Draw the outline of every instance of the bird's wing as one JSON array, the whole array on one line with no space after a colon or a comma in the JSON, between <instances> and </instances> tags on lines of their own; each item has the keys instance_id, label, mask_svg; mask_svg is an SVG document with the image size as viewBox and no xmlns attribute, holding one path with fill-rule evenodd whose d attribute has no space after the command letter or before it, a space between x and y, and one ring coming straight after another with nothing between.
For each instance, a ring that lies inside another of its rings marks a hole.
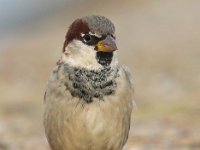
<instances>
[{"instance_id":1,"label":"bird's wing","mask_svg":"<svg viewBox=\"0 0 200 150\"><path fill-rule=\"evenodd\" d=\"M127 66L123 65L121 66L126 76L128 83L129 81L130 89L131 87L133 91L134 89L134 88L133 84L134 86L133 82L133 78L132 74L130 70Z\"/></svg>"},{"instance_id":2,"label":"bird's wing","mask_svg":"<svg viewBox=\"0 0 200 150\"><path fill-rule=\"evenodd\" d=\"M125 74L127 80L132 91L132 98L133 108L136 108L135 100L133 99L135 99L134 96L134 89L133 76L130 70L127 66L123 65L121 67Z\"/></svg>"}]
</instances>

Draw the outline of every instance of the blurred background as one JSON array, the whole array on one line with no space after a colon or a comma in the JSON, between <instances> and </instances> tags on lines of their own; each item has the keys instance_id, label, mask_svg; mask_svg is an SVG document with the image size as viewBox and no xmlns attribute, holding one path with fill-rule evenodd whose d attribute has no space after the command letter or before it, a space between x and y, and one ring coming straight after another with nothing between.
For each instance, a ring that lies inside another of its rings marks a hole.
<instances>
[{"instance_id":1,"label":"blurred background","mask_svg":"<svg viewBox=\"0 0 200 150\"><path fill-rule=\"evenodd\" d=\"M166 1L152 0L148 1L142 0L103 0L99 1L95 0L42 0L0 0L0 150L49 150L48 146L44 133L42 118L44 109L43 98L46 82L52 69L60 56L65 34L70 24L76 18L81 17L86 15L97 14L103 15L111 19L115 24L117 32L117 41L119 49L120 62L130 67L134 76L135 92L135 99L137 104L137 108L134 113L129 139L126 146L126 150L191 150L200 149L200 16L200 1L196 0L170 0Z\"/></svg>"}]
</instances>

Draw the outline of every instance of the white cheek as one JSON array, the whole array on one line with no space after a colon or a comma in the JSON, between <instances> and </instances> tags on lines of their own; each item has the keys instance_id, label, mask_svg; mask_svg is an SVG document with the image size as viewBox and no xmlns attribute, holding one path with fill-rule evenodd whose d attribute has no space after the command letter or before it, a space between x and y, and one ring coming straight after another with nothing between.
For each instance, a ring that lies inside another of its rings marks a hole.
<instances>
[{"instance_id":1,"label":"white cheek","mask_svg":"<svg viewBox=\"0 0 200 150\"><path fill-rule=\"evenodd\" d=\"M97 61L96 58L96 51L95 51L93 46L89 46L85 44L78 40L74 40L65 48L65 52L62 56L62 61L76 67L82 67L93 70L96 69L98 69L102 67Z\"/></svg>"}]
</instances>

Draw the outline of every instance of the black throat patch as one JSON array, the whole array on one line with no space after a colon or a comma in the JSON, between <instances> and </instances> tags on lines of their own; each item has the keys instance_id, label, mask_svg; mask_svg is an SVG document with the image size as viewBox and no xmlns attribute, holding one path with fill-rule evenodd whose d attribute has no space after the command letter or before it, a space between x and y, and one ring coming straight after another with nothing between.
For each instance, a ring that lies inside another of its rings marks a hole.
<instances>
[{"instance_id":1,"label":"black throat patch","mask_svg":"<svg viewBox=\"0 0 200 150\"><path fill-rule=\"evenodd\" d=\"M97 52L96 54L96 58L99 64L101 64L103 66L109 66L111 63L113 55L113 52Z\"/></svg>"},{"instance_id":2,"label":"black throat patch","mask_svg":"<svg viewBox=\"0 0 200 150\"><path fill-rule=\"evenodd\" d=\"M84 68L75 68L65 64L64 67L63 72L66 76L65 79L66 79L64 83L66 87L66 89L70 91L71 95L79 98L83 100L88 103L92 102L94 98L96 98L100 100L104 100L104 96L114 94L117 86L116 79L119 75L118 74L118 68L111 69L111 67L103 67L102 69L96 70L88 70Z\"/></svg>"}]
</instances>

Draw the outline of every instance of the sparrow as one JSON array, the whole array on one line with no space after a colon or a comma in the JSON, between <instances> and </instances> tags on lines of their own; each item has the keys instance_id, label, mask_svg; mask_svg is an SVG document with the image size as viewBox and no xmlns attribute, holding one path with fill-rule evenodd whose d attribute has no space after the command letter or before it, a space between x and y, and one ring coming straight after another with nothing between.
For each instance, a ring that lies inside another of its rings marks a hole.
<instances>
[{"instance_id":1,"label":"sparrow","mask_svg":"<svg viewBox=\"0 0 200 150\"><path fill-rule=\"evenodd\" d=\"M52 72L48 81L44 98L45 107L44 120L45 133L49 144L52 150L122 150L127 140L130 128L131 114L133 107L133 87L131 74L128 68L118 63L115 30L114 24L107 18L103 16L92 15L76 19L70 26L66 35L61 57Z\"/></svg>"}]
</instances>

